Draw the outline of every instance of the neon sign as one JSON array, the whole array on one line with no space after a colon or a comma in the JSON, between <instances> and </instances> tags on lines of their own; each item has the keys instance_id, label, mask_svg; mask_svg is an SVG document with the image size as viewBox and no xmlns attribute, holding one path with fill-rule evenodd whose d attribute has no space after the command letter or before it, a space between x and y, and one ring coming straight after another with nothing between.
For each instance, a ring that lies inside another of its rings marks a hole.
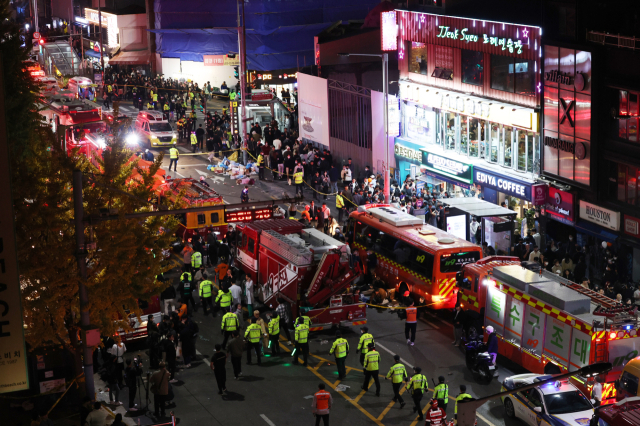
<instances>
[{"instance_id":1,"label":"neon sign","mask_svg":"<svg viewBox=\"0 0 640 426\"><path fill-rule=\"evenodd\" d=\"M513 40L510 38L501 38L484 34L482 34L482 44L489 44L497 47L501 47L503 51L507 50L511 53L521 54L523 45L521 40ZM440 25L442 26L438 26L440 33L435 37L442 38L448 38L463 41L467 43L474 42L479 42L480 39L478 35L470 34L468 33L469 29L465 28L461 30L455 29L451 30L451 27Z\"/></svg>"}]
</instances>

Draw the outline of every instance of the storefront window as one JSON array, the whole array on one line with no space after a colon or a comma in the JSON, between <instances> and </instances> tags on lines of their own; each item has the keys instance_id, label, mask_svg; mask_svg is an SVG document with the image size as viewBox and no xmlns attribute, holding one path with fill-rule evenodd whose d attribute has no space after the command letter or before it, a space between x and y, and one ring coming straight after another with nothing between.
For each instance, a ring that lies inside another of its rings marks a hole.
<instances>
[{"instance_id":1,"label":"storefront window","mask_svg":"<svg viewBox=\"0 0 640 426\"><path fill-rule=\"evenodd\" d=\"M617 195L616 199L621 202L632 205L640 205L640 167L634 166L629 166L617 163L619 164L614 164L614 170L617 170Z\"/></svg>"},{"instance_id":2,"label":"storefront window","mask_svg":"<svg viewBox=\"0 0 640 426\"><path fill-rule=\"evenodd\" d=\"M637 178L639 171L638 167L629 166L627 173L627 198L626 202L629 204L634 205L636 204L637 190L638 179Z\"/></svg>"},{"instance_id":3,"label":"storefront window","mask_svg":"<svg viewBox=\"0 0 640 426\"><path fill-rule=\"evenodd\" d=\"M500 141L500 125L495 123L491 123L491 137L490 160L492 162L498 162L498 152Z\"/></svg>"},{"instance_id":4,"label":"storefront window","mask_svg":"<svg viewBox=\"0 0 640 426\"><path fill-rule=\"evenodd\" d=\"M463 83L481 86L483 85L484 56L483 52L479 52L470 50L463 49L461 52L461 67L462 71L461 76Z\"/></svg>"},{"instance_id":5,"label":"storefront window","mask_svg":"<svg viewBox=\"0 0 640 426\"><path fill-rule=\"evenodd\" d=\"M427 47L424 43L412 42L409 51L409 72L411 72L426 75L427 73Z\"/></svg>"},{"instance_id":6,"label":"storefront window","mask_svg":"<svg viewBox=\"0 0 640 426\"><path fill-rule=\"evenodd\" d=\"M512 149L513 127L504 126L504 156L503 165L506 167L512 167Z\"/></svg>"},{"instance_id":7,"label":"storefront window","mask_svg":"<svg viewBox=\"0 0 640 426\"><path fill-rule=\"evenodd\" d=\"M536 140L536 136L531 132L527 132L527 159L528 157L527 166L527 171L529 172L533 172L534 162L534 155L535 151L534 146Z\"/></svg>"},{"instance_id":8,"label":"storefront window","mask_svg":"<svg viewBox=\"0 0 640 426\"><path fill-rule=\"evenodd\" d=\"M468 155L468 127L469 117L464 115L460 115L460 127L461 131L460 140L460 153L464 155Z\"/></svg>"},{"instance_id":9,"label":"storefront window","mask_svg":"<svg viewBox=\"0 0 640 426\"><path fill-rule=\"evenodd\" d=\"M517 94L529 96L535 96L535 83L536 79L535 68L535 61L527 61L518 59L515 63L515 93Z\"/></svg>"},{"instance_id":10,"label":"storefront window","mask_svg":"<svg viewBox=\"0 0 640 426\"><path fill-rule=\"evenodd\" d=\"M517 171L526 171L526 162L527 158L526 154L527 142L526 131L518 131L517 156Z\"/></svg>"},{"instance_id":11,"label":"storefront window","mask_svg":"<svg viewBox=\"0 0 640 426\"><path fill-rule=\"evenodd\" d=\"M480 137L481 131L480 133L481 120L474 118L469 118L469 156L475 158L479 157L479 145Z\"/></svg>"},{"instance_id":12,"label":"storefront window","mask_svg":"<svg viewBox=\"0 0 640 426\"><path fill-rule=\"evenodd\" d=\"M512 92L514 91L513 68L515 59L510 57L499 55L491 55L491 88L497 90Z\"/></svg>"},{"instance_id":13,"label":"storefront window","mask_svg":"<svg viewBox=\"0 0 640 426\"><path fill-rule=\"evenodd\" d=\"M444 128L446 133L445 136L445 149L450 150L454 150L456 145L456 114L448 112L444 114L445 124Z\"/></svg>"}]
</instances>

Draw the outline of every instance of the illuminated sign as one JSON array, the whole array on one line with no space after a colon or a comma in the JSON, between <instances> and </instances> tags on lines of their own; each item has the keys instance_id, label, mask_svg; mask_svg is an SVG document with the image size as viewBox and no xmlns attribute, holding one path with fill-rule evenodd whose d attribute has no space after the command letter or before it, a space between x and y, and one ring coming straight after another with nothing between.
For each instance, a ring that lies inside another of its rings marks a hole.
<instances>
[{"instance_id":1,"label":"illuminated sign","mask_svg":"<svg viewBox=\"0 0 640 426\"><path fill-rule=\"evenodd\" d=\"M391 51L396 50L397 46L397 32L396 13L394 9L394 11L381 12L381 42L383 51Z\"/></svg>"},{"instance_id":2,"label":"illuminated sign","mask_svg":"<svg viewBox=\"0 0 640 426\"><path fill-rule=\"evenodd\" d=\"M514 41L510 38L502 38L483 34L482 39L482 44L489 44L493 46L500 47L503 51L507 50L511 53L521 54L523 45L522 41L518 39ZM455 29L451 31L449 26L438 26L440 33L435 37L442 38L448 38L463 41L467 43L479 41L479 37L480 36L468 33L468 27L461 30Z\"/></svg>"},{"instance_id":3,"label":"illuminated sign","mask_svg":"<svg viewBox=\"0 0 640 426\"><path fill-rule=\"evenodd\" d=\"M640 219L624 214L624 232L627 234L640 239Z\"/></svg>"},{"instance_id":4,"label":"illuminated sign","mask_svg":"<svg viewBox=\"0 0 640 426\"><path fill-rule=\"evenodd\" d=\"M422 160L422 153L418 150L412 149L396 143L394 147L395 155L419 162Z\"/></svg>"},{"instance_id":5,"label":"illuminated sign","mask_svg":"<svg viewBox=\"0 0 640 426\"><path fill-rule=\"evenodd\" d=\"M447 176L453 177L466 183L470 184L472 179L472 168L470 165L463 163L435 154L422 150L422 164L425 165L428 170Z\"/></svg>"},{"instance_id":6,"label":"illuminated sign","mask_svg":"<svg viewBox=\"0 0 640 426\"><path fill-rule=\"evenodd\" d=\"M225 222L229 223L242 222L251 222L256 220L260 220L271 219L273 216L273 209L269 207L269 208L256 209L236 211L225 211Z\"/></svg>"},{"instance_id":7,"label":"illuminated sign","mask_svg":"<svg viewBox=\"0 0 640 426\"><path fill-rule=\"evenodd\" d=\"M269 100L273 99L273 94L271 93L256 93L258 94L253 94L251 95L251 99L252 101Z\"/></svg>"},{"instance_id":8,"label":"illuminated sign","mask_svg":"<svg viewBox=\"0 0 640 426\"><path fill-rule=\"evenodd\" d=\"M204 66L238 66L240 63L238 54L235 58L231 58L226 55L203 55L203 60Z\"/></svg>"},{"instance_id":9,"label":"illuminated sign","mask_svg":"<svg viewBox=\"0 0 640 426\"><path fill-rule=\"evenodd\" d=\"M619 230L620 220L620 213L580 200L579 207L580 205L580 218L581 218L604 227L615 231Z\"/></svg>"},{"instance_id":10,"label":"illuminated sign","mask_svg":"<svg viewBox=\"0 0 640 426\"><path fill-rule=\"evenodd\" d=\"M574 225L575 222L574 217L574 197L572 193L560 190L553 187L549 187L546 200L545 209L547 215L562 223L570 225Z\"/></svg>"},{"instance_id":11,"label":"illuminated sign","mask_svg":"<svg viewBox=\"0 0 640 426\"><path fill-rule=\"evenodd\" d=\"M85 17L88 22L97 25L101 25L107 28L108 41L107 44L110 47L114 47L118 46L118 34L119 32L117 24L117 16L113 14L105 12L100 13L96 10L87 8L85 8Z\"/></svg>"},{"instance_id":12,"label":"illuminated sign","mask_svg":"<svg viewBox=\"0 0 640 426\"><path fill-rule=\"evenodd\" d=\"M492 173L488 171L475 167L474 168L474 183L489 187L496 190L515 197L531 201L531 184L521 181Z\"/></svg>"}]
</instances>

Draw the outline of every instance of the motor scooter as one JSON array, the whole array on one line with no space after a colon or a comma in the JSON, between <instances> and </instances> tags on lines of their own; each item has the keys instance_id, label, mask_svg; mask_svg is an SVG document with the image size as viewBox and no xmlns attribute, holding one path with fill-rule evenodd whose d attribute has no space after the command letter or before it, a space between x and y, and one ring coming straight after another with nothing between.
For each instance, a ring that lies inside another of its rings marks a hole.
<instances>
[{"instance_id":1,"label":"motor scooter","mask_svg":"<svg viewBox=\"0 0 640 426\"><path fill-rule=\"evenodd\" d=\"M467 340L466 342L463 338L463 345L465 349L465 357L467 368L472 371L477 382L483 384L487 384L491 382L494 376L497 376L498 365L493 362L493 356L486 351L487 347L485 343L481 339Z\"/></svg>"}]
</instances>

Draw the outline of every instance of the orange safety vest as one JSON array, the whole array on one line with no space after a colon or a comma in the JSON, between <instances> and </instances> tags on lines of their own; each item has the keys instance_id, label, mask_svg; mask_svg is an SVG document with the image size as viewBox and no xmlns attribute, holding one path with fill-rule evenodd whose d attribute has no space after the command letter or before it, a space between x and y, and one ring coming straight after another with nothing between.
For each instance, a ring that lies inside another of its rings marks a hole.
<instances>
[{"instance_id":1,"label":"orange safety vest","mask_svg":"<svg viewBox=\"0 0 640 426\"><path fill-rule=\"evenodd\" d=\"M316 409L319 410L327 410L329 407L330 394L327 391L321 390L315 393L316 401Z\"/></svg>"},{"instance_id":2,"label":"orange safety vest","mask_svg":"<svg viewBox=\"0 0 640 426\"><path fill-rule=\"evenodd\" d=\"M413 307L408 307L406 310L406 322L409 323L413 323L417 322L417 308Z\"/></svg>"}]
</instances>

